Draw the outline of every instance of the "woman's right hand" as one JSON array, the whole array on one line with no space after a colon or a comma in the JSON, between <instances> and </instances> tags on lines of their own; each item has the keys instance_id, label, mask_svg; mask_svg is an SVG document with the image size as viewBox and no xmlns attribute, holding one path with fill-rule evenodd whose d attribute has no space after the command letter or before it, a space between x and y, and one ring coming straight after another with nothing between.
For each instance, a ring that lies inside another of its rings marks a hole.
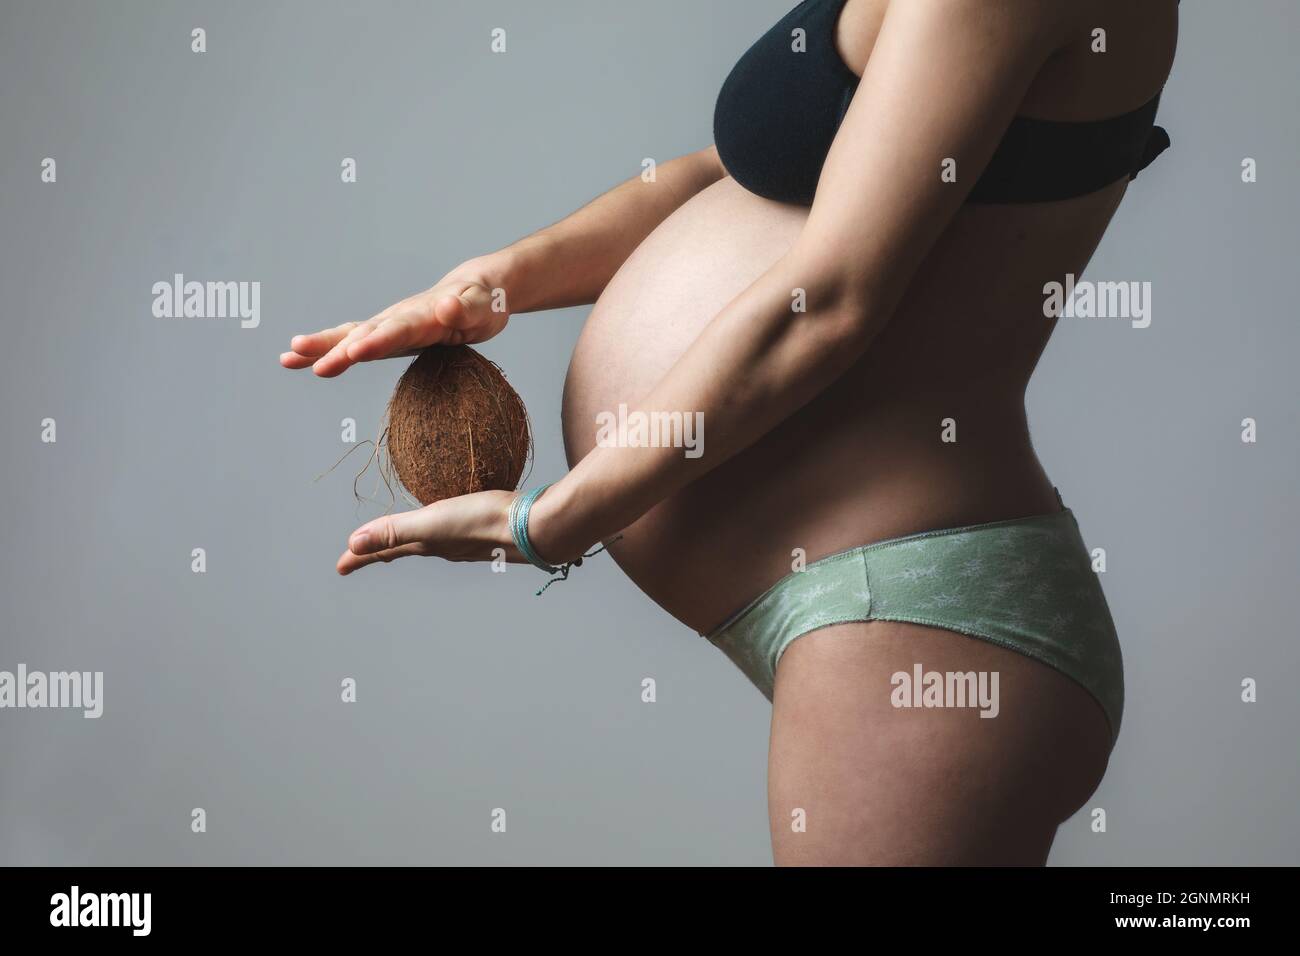
<instances>
[{"instance_id":1,"label":"woman's right hand","mask_svg":"<svg viewBox=\"0 0 1300 956\"><path fill-rule=\"evenodd\" d=\"M314 333L298 335L291 340L290 350L281 354L280 365L290 369L312 368L319 377L335 377L355 363L415 354L427 346L481 343L500 332L508 322L509 312L503 291L493 286L488 276L490 269L480 260L473 260L457 268L428 290L395 303L368 320L348 323Z\"/></svg>"}]
</instances>

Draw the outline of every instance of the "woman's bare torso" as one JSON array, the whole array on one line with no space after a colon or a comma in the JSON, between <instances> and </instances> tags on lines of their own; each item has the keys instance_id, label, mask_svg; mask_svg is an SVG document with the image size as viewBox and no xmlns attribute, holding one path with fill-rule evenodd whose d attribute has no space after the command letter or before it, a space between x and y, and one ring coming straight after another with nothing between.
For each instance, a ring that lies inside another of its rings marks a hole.
<instances>
[{"instance_id":1,"label":"woman's bare torso","mask_svg":"<svg viewBox=\"0 0 1300 956\"><path fill-rule=\"evenodd\" d=\"M649 596L689 627L706 632L790 570L796 548L811 561L830 552L912 532L1046 512L1058 507L1052 485L1031 448L1024 407L1024 390L1055 323L1044 315L1043 284L1082 272L1123 195L1126 182L1064 202L1012 206L965 205L924 263L885 329L851 370L763 439L643 515L610 550L618 563ZM809 210L760 198L726 177L695 196L660 225L627 260L596 303L575 348L563 396L564 434L571 463L595 447L597 415L643 399L715 314L789 250ZM1020 112L1060 119L1091 119L1131 110L1159 89L1169 66L1149 42L1125 74L1123 55L1113 58L1099 76L1085 49L1066 51L1041 72ZM884 0L850 0L839 22L838 44L846 61L861 73L885 8ZM956 441L944 441L944 420L952 420ZM1091 82L1087 97L1073 92Z\"/></svg>"}]
</instances>

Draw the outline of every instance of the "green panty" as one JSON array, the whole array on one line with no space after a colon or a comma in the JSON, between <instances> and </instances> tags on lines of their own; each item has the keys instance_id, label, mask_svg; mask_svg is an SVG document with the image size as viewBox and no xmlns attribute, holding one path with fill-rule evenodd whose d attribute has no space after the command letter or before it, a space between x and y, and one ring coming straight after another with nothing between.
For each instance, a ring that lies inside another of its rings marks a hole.
<instances>
[{"instance_id":1,"label":"green panty","mask_svg":"<svg viewBox=\"0 0 1300 956\"><path fill-rule=\"evenodd\" d=\"M1108 717L1113 737L1119 732L1124 695L1121 653L1112 618L1072 512L1066 508L1058 513L922 533L885 541L830 555L786 576L706 637L727 654L770 700L777 666L782 653L795 639L815 629L839 623L883 620L916 623L957 632L1002 646L1047 664L1078 682L1098 700Z\"/></svg>"}]
</instances>

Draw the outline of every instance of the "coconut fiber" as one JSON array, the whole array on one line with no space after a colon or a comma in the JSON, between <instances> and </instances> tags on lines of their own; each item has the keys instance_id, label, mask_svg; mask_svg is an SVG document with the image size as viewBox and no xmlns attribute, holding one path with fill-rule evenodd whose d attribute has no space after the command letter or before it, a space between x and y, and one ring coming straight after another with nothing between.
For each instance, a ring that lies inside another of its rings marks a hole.
<instances>
[{"instance_id":1,"label":"coconut fiber","mask_svg":"<svg viewBox=\"0 0 1300 956\"><path fill-rule=\"evenodd\" d=\"M420 353L401 376L388 406L384 447L391 469L404 488L423 505L442 499L487 490L514 490L518 485L533 447L527 413L521 398L507 382L499 367L468 346L433 346Z\"/></svg>"}]
</instances>

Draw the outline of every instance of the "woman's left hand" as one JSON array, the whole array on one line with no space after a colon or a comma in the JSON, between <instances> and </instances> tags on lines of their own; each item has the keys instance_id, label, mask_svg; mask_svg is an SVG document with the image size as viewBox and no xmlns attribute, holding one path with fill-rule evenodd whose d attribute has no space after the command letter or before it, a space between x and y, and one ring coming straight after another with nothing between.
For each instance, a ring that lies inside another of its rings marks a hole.
<instances>
[{"instance_id":1,"label":"woman's left hand","mask_svg":"<svg viewBox=\"0 0 1300 956\"><path fill-rule=\"evenodd\" d=\"M442 500L412 511L384 516L366 523L351 534L347 549L337 561L337 572L345 575L367 565L413 555L438 557L455 561L485 561L504 556L507 561L516 562L523 560L512 540L507 521L507 511L514 494L506 491L487 491Z\"/></svg>"},{"instance_id":2,"label":"woman's left hand","mask_svg":"<svg viewBox=\"0 0 1300 956\"><path fill-rule=\"evenodd\" d=\"M514 544L508 521L509 506L517 493L505 491L485 491L442 500L412 511L385 516L366 523L354 531L335 568L342 576L370 564L413 555L438 557L454 561L488 561L502 558L517 564L525 560ZM543 505L544 495L534 506L529 517L530 540L535 544L540 524L550 525ZM545 558L560 563L578 555L561 555L559 551L568 550L557 544L559 550L554 555L541 551Z\"/></svg>"}]
</instances>

